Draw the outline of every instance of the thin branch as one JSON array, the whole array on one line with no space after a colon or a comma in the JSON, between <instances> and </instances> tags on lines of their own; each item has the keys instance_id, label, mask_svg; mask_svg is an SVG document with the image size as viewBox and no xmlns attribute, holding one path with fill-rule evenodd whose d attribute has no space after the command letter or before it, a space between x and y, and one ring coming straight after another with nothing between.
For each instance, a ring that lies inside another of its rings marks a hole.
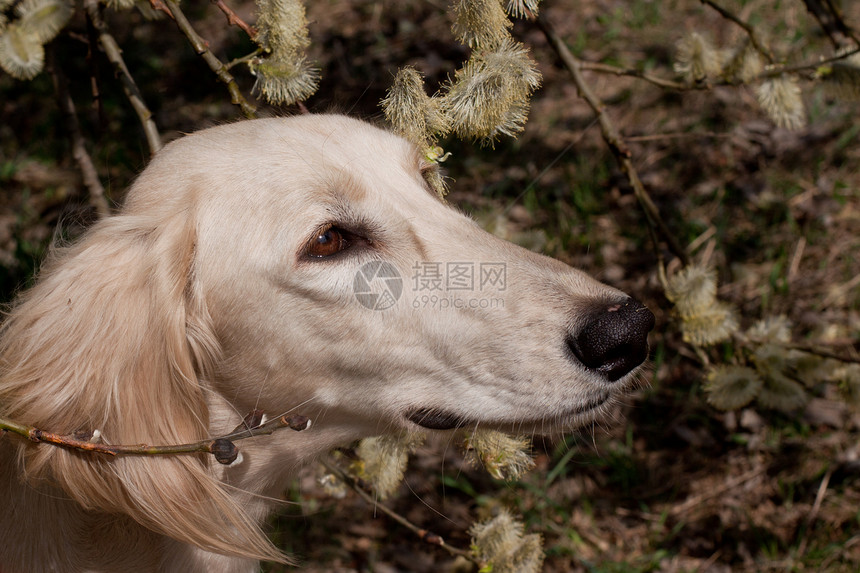
<instances>
[{"instance_id":1,"label":"thin branch","mask_svg":"<svg viewBox=\"0 0 860 573\"><path fill-rule=\"evenodd\" d=\"M212 4L216 5L225 15L229 25L234 25L240 28L253 40L256 36L258 32L256 29L248 24L240 17L222 0L210 0Z\"/></svg>"},{"instance_id":2,"label":"thin branch","mask_svg":"<svg viewBox=\"0 0 860 573\"><path fill-rule=\"evenodd\" d=\"M828 64L845 60L854 55L860 53L860 47L858 47L840 54L813 62L804 64L777 66L759 75L758 78L775 77L787 73L796 73L806 71L816 71Z\"/></svg>"},{"instance_id":3,"label":"thin branch","mask_svg":"<svg viewBox=\"0 0 860 573\"><path fill-rule=\"evenodd\" d=\"M770 65L762 72L745 82L741 82L737 80L721 78L711 78L706 82L701 82L689 84L669 80L634 69L620 67L602 63L589 62L577 60L579 69L599 73L637 78L662 88L680 91L707 91L719 86L726 86L735 87L753 84L758 81L781 76L787 73L815 72L828 64L844 60L860 52L860 47L840 54L811 62L790 65L786 64L776 64Z\"/></svg>"},{"instance_id":4,"label":"thin branch","mask_svg":"<svg viewBox=\"0 0 860 573\"><path fill-rule=\"evenodd\" d=\"M98 35L99 43L109 60L114 66L123 86L124 91L138 116L144 130L150 150L153 155L162 148L162 144L157 127L152 117L152 113L147 106L121 55L121 50L113 37L108 31L107 26L101 15L98 0L84 0L83 4L89 18Z\"/></svg>"},{"instance_id":5,"label":"thin branch","mask_svg":"<svg viewBox=\"0 0 860 573\"><path fill-rule=\"evenodd\" d=\"M721 486L714 488L708 490L699 495L688 498L683 503L676 505L669 509L668 514L674 517L679 516L687 512L711 499L721 496L724 493L739 487L742 484L758 477L767 471L767 466L760 466L727 481Z\"/></svg>"},{"instance_id":6,"label":"thin branch","mask_svg":"<svg viewBox=\"0 0 860 573\"><path fill-rule=\"evenodd\" d=\"M246 100L234 78L229 72L227 68L209 49L207 42L199 36L187 18L174 0L151 0L155 7L155 2L162 3L170 12L178 27L185 35L198 55L200 55L221 82L226 85L231 95L231 102L240 108L246 118L256 118L256 108Z\"/></svg>"},{"instance_id":7,"label":"thin branch","mask_svg":"<svg viewBox=\"0 0 860 573\"><path fill-rule=\"evenodd\" d=\"M846 44L849 39L854 42L855 45L860 46L860 41L849 26L845 23L838 7L829 0L822 2L818 0L803 0L808 12L812 14L815 19L836 50L838 50Z\"/></svg>"},{"instance_id":8,"label":"thin branch","mask_svg":"<svg viewBox=\"0 0 860 573\"><path fill-rule=\"evenodd\" d=\"M478 559L470 552L450 545L440 536L417 526L404 517L380 502L362 488L358 480L344 471L333 462L325 459L320 461L324 467L347 485L369 504L378 509L415 534L420 540L432 545L441 547L453 555L462 557L477 565L479 569L487 566L487 564Z\"/></svg>"},{"instance_id":9,"label":"thin branch","mask_svg":"<svg viewBox=\"0 0 860 573\"><path fill-rule=\"evenodd\" d=\"M224 66L229 70L236 66L253 60L258 57L264 52L263 48L257 48L256 50L246 55L232 60Z\"/></svg>"},{"instance_id":10,"label":"thin branch","mask_svg":"<svg viewBox=\"0 0 860 573\"><path fill-rule=\"evenodd\" d=\"M641 79L659 87L681 91L698 90L704 90L712 88L707 83L689 84L667 80L636 69L629 69L601 63L588 62L579 60L579 69L620 76L626 76Z\"/></svg>"},{"instance_id":11,"label":"thin branch","mask_svg":"<svg viewBox=\"0 0 860 573\"><path fill-rule=\"evenodd\" d=\"M23 436L34 442L45 443L69 449L116 456L121 455L169 455L195 453L212 453L220 463L230 463L235 459L238 452L233 442L251 437L270 434L279 429L288 427L296 431L301 431L310 427L311 423L307 417L300 415L285 415L261 424L250 425L245 422L231 432L223 436L191 443L174 445L112 445L91 441L93 434L83 437L76 435L61 435L11 421L0 417L0 430L7 431Z\"/></svg>"},{"instance_id":12,"label":"thin branch","mask_svg":"<svg viewBox=\"0 0 860 573\"><path fill-rule=\"evenodd\" d=\"M161 12L171 19L175 21L175 19L173 15L167 7L162 0L149 0L152 8L157 12Z\"/></svg>"},{"instance_id":13,"label":"thin branch","mask_svg":"<svg viewBox=\"0 0 860 573\"><path fill-rule=\"evenodd\" d=\"M579 61L555 32L544 16L540 15L535 21L572 76L580 95L588 104L597 116L603 137L628 179L649 224L656 227L661 237L675 256L686 266L689 262L689 257L661 217L658 209L645 189L631 160L631 153L624 140L606 113L604 104L590 89L582 74Z\"/></svg>"},{"instance_id":14,"label":"thin branch","mask_svg":"<svg viewBox=\"0 0 860 573\"><path fill-rule=\"evenodd\" d=\"M846 24L842 12L841 6L834 2L834 0L824 0L825 3L834 19L839 30L853 41L855 45L860 46L860 40L853 29L853 28Z\"/></svg>"},{"instance_id":15,"label":"thin branch","mask_svg":"<svg viewBox=\"0 0 860 573\"><path fill-rule=\"evenodd\" d=\"M842 45L841 39L837 36L841 35L838 29L836 29L834 23L829 16L822 5L818 0L803 0L808 12L812 14L821 29L828 38L835 49L838 50Z\"/></svg>"},{"instance_id":16,"label":"thin branch","mask_svg":"<svg viewBox=\"0 0 860 573\"><path fill-rule=\"evenodd\" d=\"M68 89L68 78L58 66L56 60L53 45L48 52L50 72L52 77L60 109L66 118L66 124L72 144L72 155L77 163L85 185L88 191L91 205L95 208L100 216L107 216L110 212L109 204L105 196L105 191L91 157L87 149L85 139L81 131L75 104Z\"/></svg>"},{"instance_id":17,"label":"thin branch","mask_svg":"<svg viewBox=\"0 0 860 573\"><path fill-rule=\"evenodd\" d=\"M807 343L779 342L778 344L789 350L796 350L824 358L828 358L847 363L860 363L860 356L853 354L841 353L822 348L820 344ZM744 342L751 342L755 344L773 343L766 339L747 337L744 335L738 338ZM847 342L845 346L851 346L854 342Z\"/></svg>"},{"instance_id":18,"label":"thin branch","mask_svg":"<svg viewBox=\"0 0 860 573\"><path fill-rule=\"evenodd\" d=\"M659 141L675 139L697 139L701 138L724 139L728 139L735 136L730 133L708 132L671 132L669 133L659 133L637 136L630 136L626 137L626 141L631 142L640 142Z\"/></svg>"},{"instance_id":19,"label":"thin branch","mask_svg":"<svg viewBox=\"0 0 860 573\"><path fill-rule=\"evenodd\" d=\"M809 539L809 533L813 524L817 518L823 501L828 488L830 480L835 470L832 467L827 469L820 484L812 507L807 517L801 540L798 546L797 555L801 557L805 555Z\"/></svg>"},{"instance_id":20,"label":"thin branch","mask_svg":"<svg viewBox=\"0 0 860 573\"><path fill-rule=\"evenodd\" d=\"M704 4L710 7L719 13L724 18L733 22L744 30L755 48L760 53L767 59L770 64L774 63L774 59L773 55L769 49L759 38L752 26L728 10L722 7L712 0L699 0Z\"/></svg>"}]
</instances>

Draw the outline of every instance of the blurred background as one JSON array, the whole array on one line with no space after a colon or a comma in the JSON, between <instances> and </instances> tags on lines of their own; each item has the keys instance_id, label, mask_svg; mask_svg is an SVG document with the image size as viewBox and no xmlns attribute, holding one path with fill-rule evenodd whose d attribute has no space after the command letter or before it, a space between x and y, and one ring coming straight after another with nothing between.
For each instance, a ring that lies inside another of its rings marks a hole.
<instances>
[{"instance_id":1,"label":"blurred background","mask_svg":"<svg viewBox=\"0 0 860 573\"><path fill-rule=\"evenodd\" d=\"M815 67L798 72L806 121L799 129L778 128L758 103L755 86L703 79L672 90L633 76L647 74L677 83L678 41L695 31L725 51L741 44L746 31L701 1L545 0L540 12L580 60L627 73L585 71L585 78L628 145L634 166L671 232L692 260L716 271L719 299L736 308L739 333L766 319L786 326L778 341L804 355L775 356L776 368L803 387L803 400L788 408L752 401L728 412L715 408L705 387L716 365L763 363L755 348L733 339L701 349L684 341L682 321L660 284L658 251L671 274L680 268L676 259L652 246L648 224L627 179L603 140L594 115L534 21L517 20L511 34L529 47L543 77L523 133L488 146L444 138L451 202L498 235L581 268L644 301L657 317L645 387L616 408L609 420L564 439L534 439L535 469L516 483L499 482L463 459L452 441L436 440L417 451L397 496L386 502L407 518L462 548L469 548L469 525L505 505L521 516L528 532L543 535L547 571L860 571L860 415L860 214L859 75L848 69L838 89L828 89ZM151 157L142 128L79 5L69 24L46 48L48 70L25 82L0 72L0 296L6 302L31 279L52 240L77 237L98 215L73 156L69 120L58 104L57 79L67 83L87 149L111 205L121 204L126 187ZM309 57L321 70L319 90L303 104L312 112L338 111L381 123L380 104L398 68L410 64L425 75L428 94L437 90L471 54L451 33L452 17L446 0L319 0L308 3ZM312 572L430 572L470 570L447 553L420 541L352 493L336 500L319 487L319 471L311 467L286 495L293 503L272 524L273 535ZM150 19L140 10L105 10L103 16L166 142L191 131L241 118L227 91L168 18ZM853 2L726 0L721 3L765 36L777 62L808 64L833 55L838 27L814 9L841 16L843 45L852 48L853 27L860 30L860 8ZM186 1L181 7L212 53L225 62L252 52L256 46L210 2ZM243 65L230 70L249 101L254 78ZM238 0L228 3L244 21L254 23L255 4ZM274 107L255 100L260 116L300 113L297 106Z\"/></svg>"}]
</instances>

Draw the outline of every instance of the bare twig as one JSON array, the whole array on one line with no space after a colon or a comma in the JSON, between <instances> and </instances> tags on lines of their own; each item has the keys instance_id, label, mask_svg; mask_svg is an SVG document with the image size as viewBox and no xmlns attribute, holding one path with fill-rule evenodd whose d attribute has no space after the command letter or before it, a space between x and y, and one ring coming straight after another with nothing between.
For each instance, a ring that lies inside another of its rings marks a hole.
<instances>
[{"instance_id":1,"label":"bare twig","mask_svg":"<svg viewBox=\"0 0 860 573\"><path fill-rule=\"evenodd\" d=\"M713 87L706 83L688 84L669 80L655 76L639 70L620 67L602 63L588 62L579 60L578 64L580 69L619 76L626 76L641 79L662 88L681 91L696 90L705 90Z\"/></svg>"},{"instance_id":2,"label":"bare twig","mask_svg":"<svg viewBox=\"0 0 860 573\"><path fill-rule=\"evenodd\" d=\"M233 442L251 437L270 434L279 429L288 427L299 432L310 427L311 423L307 417L299 415L285 415L261 424L243 424L231 432L221 437L186 444L170 445L113 445L96 442L89 439L83 439L76 435L61 435L0 418L0 430L7 431L23 436L34 442L45 443L70 449L114 456L121 455L169 455L195 453L212 453L220 463L230 463L235 459L238 452Z\"/></svg>"},{"instance_id":3,"label":"bare twig","mask_svg":"<svg viewBox=\"0 0 860 573\"><path fill-rule=\"evenodd\" d=\"M805 554L809 539L808 537L810 530L818 515L832 476L835 470L832 467L828 469L823 477L818 490L812 507L806 520L805 527L803 531L803 535L798 546L797 555L801 557Z\"/></svg>"},{"instance_id":4,"label":"bare twig","mask_svg":"<svg viewBox=\"0 0 860 573\"><path fill-rule=\"evenodd\" d=\"M107 26L101 15L98 0L84 0L83 5L92 24L98 35L99 44L115 68L123 85L123 89L139 118L145 133L151 154L154 154L161 149L162 144L158 130L151 113L142 96L121 55L121 50L112 35L108 31Z\"/></svg>"},{"instance_id":5,"label":"bare twig","mask_svg":"<svg viewBox=\"0 0 860 573\"><path fill-rule=\"evenodd\" d=\"M721 6L712 0L699 0L704 4L710 7L719 13L722 17L735 23L745 31L751 42L758 52L762 54L768 61L768 63L774 63L774 59L773 55L769 49L759 38L752 26L725 8Z\"/></svg>"},{"instance_id":6,"label":"bare twig","mask_svg":"<svg viewBox=\"0 0 860 573\"><path fill-rule=\"evenodd\" d=\"M759 75L757 79L761 79L765 78L774 77L787 73L796 73L808 71L816 71L825 66L831 63L843 61L854 55L860 53L860 47L853 49L828 58L821 59L815 62L805 63L793 65L777 66Z\"/></svg>"},{"instance_id":7,"label":"bare twig","mask_svg":"<svg viewBox=\"0 0 860 573\"><path fill-rule=\"evenodd\" d=\"M60 109L66 117L66 122L72 146L72 154L82 175L83 181L88 191L91 205L95 208L100 216L107 216L110 212L109 204L105 196L105 191L91 157L87 149L85 139L81 131L75 104L68 89L68 80L64 73L57 65L53 47L48 52L50 73L52 77Z\"/></svg>"},{"instance_id":8,"label":"bare twig","mask_svg":"<svg viewBox=\"0 0 860 573\"><path fill-rule=\"evenodd\" d=\"M631 153L624 140L606 113L604 103L591 91L582 74L580 63L556 33L544 16L540 15L535 21L572 76L580 95L588 104L597 116L603 137L628 179L649 224L656 227L660 235L674 255L686 265L690 262L686 252L680 245L661 217L658 209L645 189L631 160Z\"/></svg>"},{"instance_id":9,"label":"bare twig","mask_svg":"<svg viewBox=\"0 0 860 573\"><path fill-rule=\"evenodd\" d=\"M234 25L240 28L253 40L256 36L258 32L256 29L248 24L240 17L222 0L210 0L212 4L216 5L225 15L229 25Z\"/></svg>"},{"instance_id":10,"label":"bare twig","mask_svg":"<svg viewBox=\"0 0 860 573\"><path fill-rule=\"evenodd\" d=\"M794 64L777 64L769 65L764 71L744 82L735 79L717 78L711 78L706 82L700 82L688 84L669 80L634 69L620 67L602 63L589 62L577 60L579 69L611 75L637 78L662 88L678 91L705 91L721 86L735 87L754 84L759 81L781 76L788 73L816 72L829 64L842 61L860 52L860 47L833 56L809 62ZM633 139L628 137L628 141Z\"/></svg>"},{"instance_id":11,"label":"bare twig","mask_svg":"<svg viewBox=\"0 0 860 573\"><path fill-rule=\"evenodd\" d=\"M478 559L470 552L450 545L440 536L417 526L404 517L380 502L362 488L357 479L345 472L333 462L325 459L320 461L326 469L347 485L368 503L381 511L412 532L421 540L431 545L441 547L453 555L463 557L483 569L487 564Z\"/></svg>"},{"instance_id":12,"label":"bare twig","mask_svg":"<svg viewBox=\"0 0 860 573\"><path fill-rule=\"evenodd\" d=\"M264 52L263 48L258 48L251 53L244 56L234 59L224 65L229 70L236 66L241 64L246 63L258 57Z\"/></svg>"},{"instance_id":13,"label":"bare twig","mask_svg":"<svg viewBox=\"0 0 860 573\"><path fill-rule=\"evenodd\" d=\"M160 2L169 10L178 27L185 35L198 55L200 55L221 82L226 85L231 95L231 102L239 107L246 118L256 118L256 108L246 100L234 78L229 72L226 66L210 51L207 43L197 33L187 18L174 0L152 0L152 2Z\"/></svg>"},{"instance_id":14,"label":"bare twig","mask_svg":"<svg viewBox=\"0 0 860 573\"><path fill-rule=\"evenodd\" d=\"M678 516L698 506L711 499L718 497L724 493L733 489L748 481L754 479L767 471L767 466L760 466L749 471L726 482L721 486L707 491L702 494L689 498L682 503L671 508L668 513L673 516Z\"/></svg>"},{"instance_id":15,"label":"bare twig","mask_svg":"<svg viewBox=\"0 0 860 573\"><path fill-rule=\"evenodd\" d=\"M841 353L822 348L820 344L808 343L798 343L788 342L786 343L776 343L790 350L797 350L825 358L829 358L848 363L860 363L860 356L853 354ZM759 344L770 343L774 343L765 339L752 338L748 338L743 335L738 338L744 342L751 342ZM845 346L851 346L854 342L846 342Z\"/></svg>"},{"instance_id":16,"label":"bare twig","mask_svg":"<svg viewBox=\"0 0 860 573\"><path fill-rule=\"evenodd\" d=\"M831 570L830 565L837 560L841 559L847 552L860 542L860 534L858 534L853 536L845 542L832 554L821 562L818 568L818 571L826 571Z\"/></svg>"},{"instance_id":17,"label":"bare twig","mask_svg":"<svg viewBox=\"0 0 860 573\"><path fill-rule=\"evenodd\" d=\"M831 0L804 0L807 9L813 16L819 24L822 30L837 50L844 46L849 39L853 41L855 45L860 46L860 41L851 29L844 21L839 9Z\"/></svg>"}]
</instances>

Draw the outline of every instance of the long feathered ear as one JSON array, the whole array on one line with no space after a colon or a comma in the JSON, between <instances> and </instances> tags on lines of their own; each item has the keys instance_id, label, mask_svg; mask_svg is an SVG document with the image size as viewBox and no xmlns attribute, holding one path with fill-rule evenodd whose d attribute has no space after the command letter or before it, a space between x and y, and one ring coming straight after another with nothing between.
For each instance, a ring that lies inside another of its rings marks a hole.
<instances>
[{"instance_id":1,"label":"long feathered ear","mask_svg":"<svg viewBox=\"0 0 860 573\"><path fill-rule=\"evenodd\" d=\"M22 296L0 331L0 413L12 419L57 433L99 430L106 441L116 444L178 444L208 438L208 414L198 374L215 349L203 302L196 299L193 278L195 231L192 216L165 208L162 215L123 214L99 222L76 246L58 250L46 264L35 287ZM50 479L87 509L128 514L147 528L212 551L264 560L285 560L209 471L210 456L137 457L124 455L114 459L21 441L23 473L31 479Z\"/></svg>"}]
</instances>

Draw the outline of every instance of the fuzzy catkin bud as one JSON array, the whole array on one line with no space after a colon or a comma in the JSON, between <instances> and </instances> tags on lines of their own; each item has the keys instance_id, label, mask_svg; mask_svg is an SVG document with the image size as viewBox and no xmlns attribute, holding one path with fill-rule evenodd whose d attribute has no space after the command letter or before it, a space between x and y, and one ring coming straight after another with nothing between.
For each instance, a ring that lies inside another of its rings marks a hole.
<instances>
[{"instance_id":1,"label":"fuzzy catkin bud","mask_svg":"<svg viewBox=\"0 0 860 573\"><path fill-rule=\"evenodd\" d=\"M410 66L406 66L398 71L385 99L381 103L385 117L396 133L408 139L423 149L430 147L437 136L445 134L449 129L449 119L440 111L439 101L425 94L422 74Z\"/></svg>"},{"instance_id":2,"label":"fuzzy catkin bud","mask_svg":"<svg viewBox=\"0 0 860 573\"><path fill-rule=\"evenodd\" d=\"M666 289L666 297L674 303L682 321L681 325L684 341L700 346L711 345L726 340L739 327L734 308L716 299L717 288L716 275L713 271L698 265L689 265L668 279Z\"/></svg>"},{"instance_id":3,"label":"fuzzy catkin bud","mask_svg":"<svg viewBox=\"0 0 860 573\"><path fill-rule=\"evenodd\" d=\"M31 79L41 72L44 66L45 55L43 46L36 34L24 28L17 23L11 23L0 35L0 66L8 73L15 78L25 80Z\"/></svg>"},{"instance_id":4,"label":"fuzzy catkin bud","mask_svg":"<svg viewBox=\"0 0 860 573\"><path fill-rule=\"evenodd\" d=\"M542 549L542 540L538 534L523 535L524 529L523 524L515 520L507 510L502 509L497 516L487 521L474 524L469 531L472 537L472 551L480 559L491 565L493 573L536 573L540 571L544 556Z\"/></svg>"},{"instance_id":5,"label":"fuzzy catkin bud","mask_svg":"<svg viewBox=\"0 0 860 573\"><path fill-rule=\"evenodd\" d=\"M297 54L310 44L307 28L307 22L303 3L298 0L257 0L258 14L257 26L259 31L255 41L264 49L283 54Z\"/></svg>"},{"instance_id":6,"label":"fuzzy catkin bud","mask_svg":"<svg viewBox=\"0 0 860 573\"><path fill-rule=\"evenodd\" d=\"M726 340L738 329L738 320L733 308L725 303L716 301L711 305L694 313L682 315L682 327L683 339L687 342L700 346L712 345Z\"/></svg>"},{"instance_id":7,"label":"fuzzy catkin bud","mask_svg":"<svg viewBox=\"0 0 860 573\"><path fill-rule=\"evenodd\" d=\"M535 464L528 450L530 446L530 439L520 436L511 436L500 432L489 430L476 430L466 438L465 445L469 459L474 463L482 465L495 479L510 481L515 480L533 468Z\"/></svg>"},{"instance_id":8,"label":"fuzzy catkin bud","mask_svg":"<svg viewBox=\"0 0 860 573\"><path fill-rule=\"evenodd\" d=\"M723 61L723 55L713 47L709 40L697 32L692 32L680 40L677 45L676 60L674 66L675 71L689 83L696 83L719 76L722 70Z\"/></svg>"},{"instance_id":9,"label":"fuzzy catkin bud","mask_svg":"<svg viewBox=\"0 0 860 573\"><path fill-rule=\"evenodd\" d=\"M532 15L538 15L538 5L541 0L509 0L506 9L507 13L516 18L523 18Z\"/></svg>"},{"instance_id":10,"label":"fuzzy catkin bud","mask_svg":"<svg viewBox=\"0 0 860 573\"><path fill-rule=\"evenodd\" d=\"M454 82L449 84L443 99L443 110L450 119L454 130L459 137L476 139L486 144L492 144L499 135L513 136L523 129L527 118L530 96L540 85L541 77L529 55L528 50L521 44L508 39L497 50L490 52L475 52L462 69L456 72Z\"/></svg>"},{"instance_id":11,"label":"fuzzy catkin bud","mask_svg":"<svg viewBox=\"0 0 860 573\"><path fill-rule=\"evenodd\" d=\"M717 289L716 273L712 270L698 265L691 265L684 268L669 278L666 293L667 298L676 305L677 310L682 316L695 314L710 307L716 299Z\"/></svg>"},{"instance_id":12,"label":"fuzzy catkin bud","mask_svg":"<svg viewBox=\"0 0 860 573\"><path fill-rule=\"evenodd\" d=\"M306 99L316 92L319 81L319 73L317 69L306 62L303 58L297 59L284 59L272 56L254 64L252 69L258 77L253 89L256 93L260 93L269 103L287 105Z\"/></svg>"},{"instance_id":13,"label":"fuzzy catkin bud","mask_svg":"<svg viewBox=\"0 0 860 573\"><path fill-rule=\"evenodd\" d=\"M756 371L751 368L741 366L732 365L715 367L708 373L707 380L704 388L708 395L706 400L716 408L725 411L736 410L749 404L759 393L763 385L763 381Z\"/></svg>"},{"instance_id":14,"label":"fuzzy catkin bud","mask_svg":"<svg viewBox=\"0 0 860 573\"><path fill-rule=\"evenodd\" d=\"M288 105L308 98L317 90L319 82L319 71L305 60L304 51L310 42L304 5L298 0L257 0L258 14L257 26L259 31L254 40L267 53L266 57L255 60L249 63L250 70L258 77L253 90L262 95L269 103Z\"/></svg>"},{"instance_id":15,"label":"fuzzy catkin bud","mask_svg":"<svg viewBox=\"0 0 860 573\"><path fill-rule=\"evenodd\" d=\"M68 22L72 15L72 5L66 0L24 0L15 7L22 28L34 34L40 43L44 44L53 39Z\"/></svg>"},{"instance_id":16,"label":"fuzzy catkin bud","mask_svg":"<svg viewBox=\"0 0 860 573\"><path fill-rule=\"evenodd\" d=\"M353 464L351 468L357 476L370 482L380 499L385 499L393 493L402 480L407 463L409 454L424 442L424 435L417 433L406 433L398 436L378 436L362 440L357 448L356 453L360 460L358 464Z\"/></svg>"},{"instance_id":17,"label":"fuzzy catkin bud","mask_svg":"<svg viewBox=\"0 0 860 573\"><path fill-rule=\"evenodd\" d=\"M785 315L767 317L759 321L747 330L747 334L750 338L764 342L789 342L791 339L791 323Z\"/></svg>"},{"instance_id":18,"label":"fuzzy catkin bud","mask_svg":"<svg viewBox=\"0 0 860 573\"><path fill-rule=\"evenodd\" d=\"M101 0L105 5L114 10L129 10L133 8L138 5L138 0Z\"/></svg>"},{"instance_id":19,"label":"fuzzy catkin bud","mask_svg":"<svg viewBox=\"0 0 860 573\"><path fill-rule=\"evenodd\" d=\"M778 127L794 130L803 128L806 124L806 116L800 88L797 78L791 75L785 75L764 81L756 90L757 99L762 108Z\"/></svg>"},{"instance_id":20,"label":"fuzzy catkin bud","mask_svg":"<svg viewBox=\"0 0 860 573\"><path fill-rule=\"evenodd\" d=\"M509 37L508 30L512 25L505 13L500 0L461 0L454 6L455 21L452 29L455 36L471 48L488 49L494 49Z\"/></svg>"},{"instance_id":21,"label":"fuzzy catkin bud","mask_svg":"<svg viewBox=\"0 0 860 573\"><path fill-rule=\"evenodd\" d=\"M727 50L724 58L725 62L722 74L727 80L740 82L746 84L756 79L764 70L764 61L761 55L751 42L747 36L745 40L733 50Z\"/></svg>"},{"instance_id":22,"label":"fuzzy catkin bud","mask_svg":"<svg viewBox=\"0 0 860 573\"><path fill-rule=\"evenodd\" d=\"M763 407L779 410L785 412L791 412L805 405L808 400L808 396L801 385L787 377L785 373L788 366L786 349L776 344L764 344L757 349L753 356L753 361L757 370L764 380L764 384L758 395L758 401Z\"/></svg>"}]
</instances>

